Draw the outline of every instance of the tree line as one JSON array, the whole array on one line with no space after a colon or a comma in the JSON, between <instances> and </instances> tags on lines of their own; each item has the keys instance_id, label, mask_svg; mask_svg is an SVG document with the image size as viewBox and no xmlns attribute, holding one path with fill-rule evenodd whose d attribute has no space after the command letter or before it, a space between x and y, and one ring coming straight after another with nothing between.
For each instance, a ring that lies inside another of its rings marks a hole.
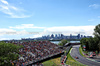
<instances>
[{"instance_id":1,"label":"tree line","mask_svg":"<svg viewBox=\"0 0 100 66\"><path fill-rule=\"evenodd\" d=\"M18 52L19 54L19 49L24 47L21 45L17 45L10 43L6 43L2 41L0 43L0 66L11 66L11 64L12 66L11 61L17 60L15 59L18 59L19 55Z\"/></svg>"},{"instance_id":2,"label":"tree line","mask_svg":"<svg viewBox=\"0 0 100 66\"><path fill-rule=\"evenodd\" d=\"M86 46L86 50L91 51L97 51L95 50L100 51L100 25L99 23L96 27L95 25L94 34L93 32L94 37L88 38L83 38L80 40L81 44L82 48L84 44Z\"/></svg>"},{"instance_id":3,"label":"tree line","mask_svg":"<svg viewBox=\"0 0 100 66\"><path fill-rule=\"evenodd\" d=\"M67 40L63 39L64 40L60 40L62 41L58 43L58 45L63 46L68 42Z\"/></svg>"}]
</instances>

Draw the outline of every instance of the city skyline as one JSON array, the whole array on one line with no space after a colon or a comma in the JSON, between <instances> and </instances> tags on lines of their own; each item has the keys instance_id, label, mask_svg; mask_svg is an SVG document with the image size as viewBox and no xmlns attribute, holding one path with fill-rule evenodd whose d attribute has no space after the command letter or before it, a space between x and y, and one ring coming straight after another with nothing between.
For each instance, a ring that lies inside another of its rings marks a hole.
<instances>
[{"instance_id":1,"label":"city skyline","mask_svg":"<svg viewBox=\"0 0 100 66\"><path fill-rule=\"evenodd\" d=\"M69 34L71 35L58 34L52 34L50 35L43 35L42 37L34 38L21 38L21 40L60 40L64 39L73 40L79 40L83 38L89 38L93 36L88 36L79 34L75 35ZM14 39L13 38L13 40L14 40Z\"/></svg>"},{"instance_id":2,"label":"city skyline","mask_svg":"<svg viewBox=\"0 0 100 66\"><path fill-rule=\"evenodd\" d=\"M31 38L42 37L42 35L45 35L55 33L61 33L65 35L74 34L72 35L80 34L78 33L85 35L93 36L93 34L95 26L99 24L100 22L100 13L99 15L100 7L100 1L98 0L80 0L82 1L78 0L41 0L43 1L39 0L0 0L0 23L1 21L0 28L0 40L20 39L23 38Z\"/></svg>"}]
</instances>

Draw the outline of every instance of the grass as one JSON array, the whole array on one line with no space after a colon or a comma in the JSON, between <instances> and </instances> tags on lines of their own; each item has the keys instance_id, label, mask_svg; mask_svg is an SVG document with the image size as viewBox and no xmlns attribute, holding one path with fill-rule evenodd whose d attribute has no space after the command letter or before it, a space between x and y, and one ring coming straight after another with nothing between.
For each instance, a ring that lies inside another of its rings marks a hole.
<instances>
[{"instance_id":1,"label":"grass","mask_svg":"<svg viewBox=\"0 0 100 66\"><path fill-rule=\"evenodd\" d=\"M85 51L81 50L85 53L88 54L89 51Z\"/></svg>"},{"instance_id":2,"label":"grass","mask_svg":"<svg viewBox=\"0 0 100 66\"><path fill-rule=\"evenodd\" d=\"M79 50L80 54L84 57L86 57L83 53L82 47L80 45Z\"/></svg>"},{"instance_id":3,"label":"grass","mask_svg":"<svg viewBox=\"0 0 100 66\"><path fill-rule=\"evenodd\" d=\"M72 50L70 50L67 56L67 59L66 64L73 66L87 66L77 61L71 57L70 52ZM58 58L51 59L42 63L44 64L42 65L47 66L61 66L60 59L62 57L58 57ZM82 55L82 48L79 48L79 50L81 53Z\"/></svg>"},{"instance_id":4,"label":"grass","mask_svg":"<svg viewBox=\"0 0 100 66\"><path fill-rule=\"evenodd\" d=\"M82 53L85 52L83 53L88 54L88 51L83 51L81 46L80 45L79 50L80 54L84 57L87 57Z\"/></svg>"},{"instance_id":5,"label":"grass","mask_svg":"<svg viewBox=\"0 0 100 66\"><path fill-rule=\"evenodd\" d=\"M56 58L43 62L43 65L46 66L61 66L60 59L62 57L57 57L59 58Z\"/></svg>"},{"instance_id":6,"label":"grass","mask_svg":"<svg viewBox=\"0 0 100 66\"><path fill-rule=\"evenodd\" d=\"M70 52L69 52L67 56L67 59L66 64L73 66L87 66L77 61L71 57ZM71 51L71 50L70 49L70 51Z\"/></svg>"},{"instance_id":7,"label":"grass","mask_svg":"<svg viewBox=\"0 0 100 66\"><path fill-rule=\"evenodd\" d=\"M57 66L55 63L49 60L50 61L43 62L43 65L46 66Z\"/></svg>"},{"instance_id":8,"label":"grass","mask_svg":"<svg viewBox=\"0 0 100 66\"><path fill-rule=\"evenodd\" d=\"M71 57L70 53L68 53L67 57L67 61L68 60L75 62L77 61L75 60Z\"/></svg>"}]
</instances>

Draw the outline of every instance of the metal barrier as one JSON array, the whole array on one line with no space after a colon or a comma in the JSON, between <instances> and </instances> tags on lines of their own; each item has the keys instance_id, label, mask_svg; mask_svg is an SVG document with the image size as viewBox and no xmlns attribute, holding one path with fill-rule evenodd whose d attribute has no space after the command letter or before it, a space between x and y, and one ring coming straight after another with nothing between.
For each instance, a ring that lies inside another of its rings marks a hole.
<instances>
[{"instance_id":1,"label":"metal barrier","mask_svg":"<svg viewBox=\"0 0 100 66\"><path fill-rule=\"evenodd\" d=\"M51 57L64 53L64 52L63 50L60 54L58 51L58 53L47 56L42 58L38 60L30 61L26 64L24 65L26 66L31 65L35 63L39 62Z\"/></svg>"},{"instance_id":2,"label":"metal barrier","mask_svg":"<svg viewBox=\"0 0 100 66\"><path fill-rule=\"evenodd\" d=\"M62 61L63 63L63 65L66 66L68 65L66 65L67 55L72 47L72 45L69 46L68 45L65 51L64 55L62 55L60 60L62 64ZM63 60L64 60L65 61L63 61Z\"/></svg>"},{"instance_id":3,"label":"metal barrier","mask_svg":"<svg viewBox=\"0 0 100 66\"><path fill-rule=\"evenodd\" d=\"M72 45L71 45L66 48L65 57L67 55L72 47Z\"/></svg>"}]
</instances>

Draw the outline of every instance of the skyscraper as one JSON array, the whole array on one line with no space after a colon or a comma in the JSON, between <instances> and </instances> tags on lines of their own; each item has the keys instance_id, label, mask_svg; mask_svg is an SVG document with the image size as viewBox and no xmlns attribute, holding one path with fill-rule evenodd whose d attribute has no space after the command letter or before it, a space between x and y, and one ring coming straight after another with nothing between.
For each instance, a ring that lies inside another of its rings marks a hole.
<instances>
[{"instance_id":1,"label":"skyscraper","mask_svg":"<svg viewBox=\"0 0 100 66\"><path fill-rule=\"evenodd\" d=\"M80 39L80 34L77 35L78 39Z\"/></svg>"},{"instance_id":2,"label":"skyscraper","mask_svg":"<svg viewBox=\"0 0 100 66\"><path fill-rule=\"evenodd\" d=\"M54 35L52 33L51 38L54 38Z\"/></svg>"}]
</instances>

